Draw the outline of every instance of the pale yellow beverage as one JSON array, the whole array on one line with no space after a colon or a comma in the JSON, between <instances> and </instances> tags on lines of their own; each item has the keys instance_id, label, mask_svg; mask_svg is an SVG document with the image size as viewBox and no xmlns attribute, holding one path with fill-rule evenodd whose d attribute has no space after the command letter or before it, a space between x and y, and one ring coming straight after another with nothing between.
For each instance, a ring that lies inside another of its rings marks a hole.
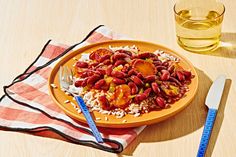
<instances>
[{"instance_id":1,"label":"pale yellow beverage","mask_svg":"<svg viewBox=\"0 0 236 157\"><path fill-rule=\"evenodd\" d=\"M221 33L221 27L223 19L222 11L221 13L216 11L217 10L208 10L203 8L197 7L196 8L192 7L194 8L180 10L175 13L176 33L178 44L185 49L190 51L199 52L204 52L211 51L217 48L218 44L219 45Z\"/></svg>"}]
</instances>

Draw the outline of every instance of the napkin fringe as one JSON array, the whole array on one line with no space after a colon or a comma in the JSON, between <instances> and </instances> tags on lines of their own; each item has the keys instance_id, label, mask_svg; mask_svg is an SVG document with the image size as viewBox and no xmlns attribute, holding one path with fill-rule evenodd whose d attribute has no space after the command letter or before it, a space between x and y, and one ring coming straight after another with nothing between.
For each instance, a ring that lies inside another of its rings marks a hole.
<instances>
[{"instance_id":1,"label":"napkin fringe","mask_svg":"<svg viewBox=\"0 0 236 157\"><path fill-rule=\"evenodd\" d=\"M44 46L41 52L37 57L23 73L19 75L13 80L11 84L3 87L3 88L5 95L3 95L0 99L0 103L5 96L6 96L14 102L19 104L39 111L52 119L55 119L66 123L75 128L80 129L92 135L92 132L88 129L76 126L71 123L59 118L53 117L42 110L31 106L28 104L17 100L13 98L7 93L7 89L13 85L18 82L20 82L26 79L34 73L43 68L49 65L66 54L73 49L73 48L87 40L91 35L91 34L104 25L100 25L95 28L80 42L71 46L68 48L62 53L53 59L44 64L29 72L28 71L37 61L43 53L46 48L51 41L50 39ZM56 133L66 139L72 143L74 143L88 146L92 147L106 151L115 153L119 153L123 151L123 145L117 141L110 139L104 138L104 141L110 143L117 145L117 147L115 148L111 148L95 142L94 141L86 140L79 140L72 137L61 132L60 131L50 127L44 127L47 129ZM31 129L25 128L13 128L2 126L0 126L0 128L11 130L11 131L32 132L32 130L40 129L42 128L35 128ZM25 77L21 79L22 75L23 76L26 75Z\"/></svg>"}]
</instances>

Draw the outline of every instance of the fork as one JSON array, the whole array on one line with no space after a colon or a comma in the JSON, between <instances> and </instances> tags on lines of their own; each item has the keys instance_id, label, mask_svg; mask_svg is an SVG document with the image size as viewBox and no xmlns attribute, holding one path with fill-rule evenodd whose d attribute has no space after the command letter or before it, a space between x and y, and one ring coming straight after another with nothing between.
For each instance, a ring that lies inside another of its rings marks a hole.
<instances>
[{"instance_id":1,"label":"fork","mask_svg":"<svg viewBox=\"0 0 236 157\"><path fill-rule=\"evenodd\" d=\"M69 93L73 96L80 107L81 110L86 119L87 122L92 131L92 132L98 143L102 143L104 142L99 131L98 130L93 119L92 118L86 105L83 100L80 96L73 93L69 90L69 86L73 84L73 73L71 69L66 66L60 66L59 73L59 79L60 87L64 90Z\"/></svg>"}]
</instances>

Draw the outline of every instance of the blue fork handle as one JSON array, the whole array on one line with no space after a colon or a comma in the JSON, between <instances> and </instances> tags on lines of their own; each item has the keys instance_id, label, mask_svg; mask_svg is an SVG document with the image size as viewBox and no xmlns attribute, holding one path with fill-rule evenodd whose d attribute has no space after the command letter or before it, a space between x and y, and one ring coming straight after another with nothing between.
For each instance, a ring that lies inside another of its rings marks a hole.
<instances>
[{"instance_id":1,"label":"blue fork handle","mask_svg":"<svg viewBox=\"0 0 236 157\"><path fill-rule=\"evenodd\" d=\"M204 157L208 144L212 130L216 116L217 111L218 110L209 108L208 112L207 117L204 128L201 139L198 151L197 157Z\"/></svg>"},{"instance_id":2,"label":"blue fork handle","mask_svg":"<svg viewBox=\"0 0 236 157\"><path fill-rule=\"evenodd\" d=\"M98 130L93 119L92 118L86 105L83 100L80 96L75 96L75 98L77 102L80 107L81 110L85 117L88 124L91 129L93 134L97 141L97 142L102 143L104 142L99 131Z\"/></svg>"}]
</instances>

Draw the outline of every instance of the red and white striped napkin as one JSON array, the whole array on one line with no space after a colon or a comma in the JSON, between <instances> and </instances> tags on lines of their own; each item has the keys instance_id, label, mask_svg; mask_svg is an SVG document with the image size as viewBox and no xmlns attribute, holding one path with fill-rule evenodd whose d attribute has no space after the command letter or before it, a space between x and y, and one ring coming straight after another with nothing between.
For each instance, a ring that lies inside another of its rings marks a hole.
<instances>
[{"instance_id":1,"label":"red and white striped napkin","mask_svg":"<svg viewBox=\"0 0 236 157\"><path fill-rule=\"evenodd\" d=\"M70 53L70 50L74 50L89 44L116 39L129 39L126 36L115 33L110 29L101 25L91 31L88 35L82 42L70 47L65 45L53 43L50 41L46 44L40 54L32 64L28 67L24 73L20 75L9 85L4 87L5 96L2 97L0 101L0 129L5 130L19 131L41 136L55 138L71 142L73 143L85 145L111 152L120 152L130 144L133 139L146 127L144 126L136 128L120 129L99 128L103 138L106 143L102 144L97 143L91 132L90 128L72 119L63 113L63 112L53 101L48 92L47 81L51 70L60 57L67 53Z\"/></svg>"}]
</instances>

